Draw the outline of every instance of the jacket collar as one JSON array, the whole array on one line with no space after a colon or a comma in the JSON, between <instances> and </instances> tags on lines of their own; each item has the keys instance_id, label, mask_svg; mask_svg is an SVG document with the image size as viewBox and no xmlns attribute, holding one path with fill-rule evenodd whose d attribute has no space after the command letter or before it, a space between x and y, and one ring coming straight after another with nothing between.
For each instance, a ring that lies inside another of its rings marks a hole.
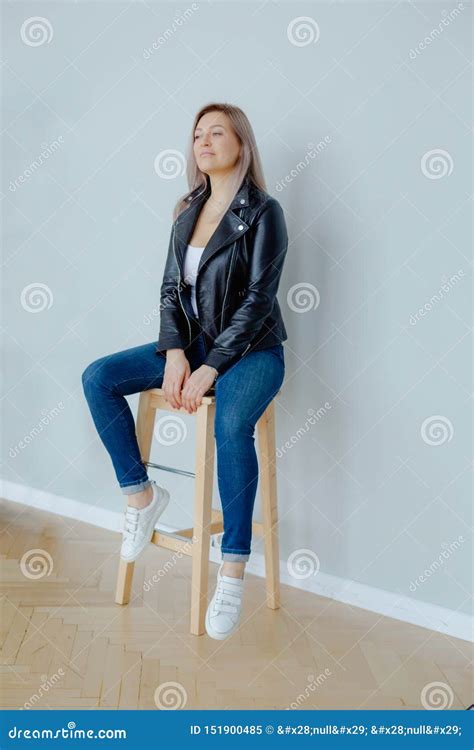
<instances>
[{"instance_id":1,"label":"jacket collar","mask_svg":"<svg viewBox=\"0 0 474 750\"><path fill-rule=\"evenodd\" d=\"M233 211L249 206L249 177L245 176L231 204L223 216L202 253L198 268L198 273L203 265L216 253L223 247L228 245L245 233L250 226ZM176 254L178 263L183 275L183 258L199 214L200 209L211 192L210 183L208 179L205 190L200 187L195 189L188 197L189 206L177 218L174 225Z\"/></svg>"}]
</instances>

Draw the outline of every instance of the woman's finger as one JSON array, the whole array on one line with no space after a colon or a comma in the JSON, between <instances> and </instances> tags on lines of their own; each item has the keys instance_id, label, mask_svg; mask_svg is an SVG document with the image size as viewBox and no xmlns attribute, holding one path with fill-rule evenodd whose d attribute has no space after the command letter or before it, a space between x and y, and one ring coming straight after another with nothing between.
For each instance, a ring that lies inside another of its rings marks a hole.
<instances>
[{"instance_id":1,"label":"woman's finger","mask_svg":"<svg viewBox=\"0 0 474 750\"><path fill-rule=\"evenodd\" d=\"M189 390L189 386L190 385L186 384L181 394L182 399L182 403L185 409L189 412L189 395L188 397Z\"/></svg>"}]
</instances>

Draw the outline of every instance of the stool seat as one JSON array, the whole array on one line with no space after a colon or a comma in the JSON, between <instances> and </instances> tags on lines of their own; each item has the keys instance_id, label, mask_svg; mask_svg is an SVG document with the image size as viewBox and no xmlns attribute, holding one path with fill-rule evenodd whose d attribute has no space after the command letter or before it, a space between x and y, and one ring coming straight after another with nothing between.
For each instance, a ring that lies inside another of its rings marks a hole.
<instances>
[{"instance_id":1,"label":"stool seat","mask_svg":"<svg viewBox=\"0 0 474 750\"><path fill-rule=\"evenodd\" d=\"M194 473L149 462L156 414L158 410L189 413L183 408L172 410L161 387L140 392L136 426L136 433L142 459L144 465L189 476L194 478L194 526L171 533L155 529L150 543L192 557L190 632L194 635L202 635L205 631L205 616L207 608L210 536L224 531L222 512L212 508L212 497L214 477L214 424L216 400L214 386L202 397L201 404L191 416L196 417L195 462ZM262 504L262 522L252 521L252 535L263 537L265 564L266 603L269 608L277 609L280 605L279 549L278 538L275 433L275 397L266 408L256 423L259 473L259 488ZM133 580L134 562L126 562L120 558L115 595L115 602L122 605L129 604Z\"/></svg>"},{"instance_id":2,"label":"stool seat","mask_svg":"<svg viewBox=\"0 0 474 750\"><path fill-rule=\"evenodd\" d=\"M154 388L144 392L148 394L152 404L157 408L173 412L183 411L187 414L189 413L182 407L179 409L173 409L165 399L165 394L163 388ZM203 396L201 405L210 405L215 404L215 391L213 387ZM194 414L188 416L196 416L196 412Z\"/></svg>"}]
</instances>

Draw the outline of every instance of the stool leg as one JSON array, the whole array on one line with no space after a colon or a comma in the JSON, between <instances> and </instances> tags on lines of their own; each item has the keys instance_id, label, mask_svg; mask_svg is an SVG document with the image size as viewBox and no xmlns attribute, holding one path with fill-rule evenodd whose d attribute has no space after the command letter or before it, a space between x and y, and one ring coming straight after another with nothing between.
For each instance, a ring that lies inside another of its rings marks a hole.
<instances>
[{"instance_id":1,"label":"stool leg","mask_svg":"<svg viewBox=\"0 0 474 750\"><path fill-rule=\"evenodd\" d=\"M144 391L140 393L136 425L136 434L142 460L149 461L151 450L156 413L157 409L150 407L151 395L149 391Z\"/></svg>"},{"instance_id":2,"label":"stool leg","mask_svg":"<svg viewBox=\"0 0 474 750\"><path fill-rule=\"evenodd\" d=\"M140 393L136 427L136 433L141 455L143 461L148 461L150 456L156 412L155 408L150 408L150 394L147 390ZM134 562L126 562L120 559L116 585L115 602L118 604L124 605L129 603L133 577L134 567Z\"/></svg>"},{"instance_id":3,"label":"stool leg","mask_svg":"<svg viewBox=\"0 0 474 750\"><path fill-rule=\"evenodd\" d=\"M134 569L134 562L125 562L124 560L120 559L117 579L115 597L115 603L125 605L129 603Z\"/></svg>"},{"instance_id":4,"label":"stool leg","mask_svg":"<svg viewBox=\"0 0 474 750\"><path fill-rule=\"evenodd\" d=\"M208 578L209 568L210 534L214 469L214 427L215 405L200 404L196 413L196 445L194 519L192 553L192 581L190 627L191 635L202 635L205 631L205 618L208 600Z\"/></svg>"},{"instance_id":5,"label":"stool leg","mask_svg":"<svg viewBox=\"0 0 474 750\"><path fill-rule=\"evenodd\" d=\"M257 423L260 490L262 506L264 541L264 549L266 580L266 591L267 607L274 609L280 608L280 584L277 494L276 469L275 424L275 412L274 401L272 401L267 408Z\"/></svg>"}]
</instances>

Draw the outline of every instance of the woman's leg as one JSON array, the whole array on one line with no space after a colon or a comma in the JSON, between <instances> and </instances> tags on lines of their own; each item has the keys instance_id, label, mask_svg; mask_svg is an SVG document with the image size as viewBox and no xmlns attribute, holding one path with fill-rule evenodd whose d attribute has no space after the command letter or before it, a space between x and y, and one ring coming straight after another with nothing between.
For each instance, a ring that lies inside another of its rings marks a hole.
<instances>
[{"instance_id":1,"label":"woman's leg","mask_svg":"<svg viewBox=\"0 0 474 750\"><path fill-rule=\"evenodd\" d=\"M98 433L111 458L118 482L124 495L139 493L151 485L145 466L142 462L136 435L134 418L125 396L162 385L166 358L162 355L156 354L156 343L149 343L124 350L99 358L88 365L82 374L83 389Z\"/></svg>"},{"instance_id":2,"label":"woman's leg","mask_svg":"<svg viewBox=\"0 0 474 750\"><path fill-rule=\"evenodd\" d=\"M244 563L249 560L252 528L252 517L258 482L258 465L254 435L256 423L280 388L284 378L285 370L283 344L249 353L217 378L215 386L216 398L215 434L216 443L218 483L223 512L224 530L221 548L224 563ZM238 570L237 566L224 565L224 575L234 575Z\"/></svg>"}]
</instances>

